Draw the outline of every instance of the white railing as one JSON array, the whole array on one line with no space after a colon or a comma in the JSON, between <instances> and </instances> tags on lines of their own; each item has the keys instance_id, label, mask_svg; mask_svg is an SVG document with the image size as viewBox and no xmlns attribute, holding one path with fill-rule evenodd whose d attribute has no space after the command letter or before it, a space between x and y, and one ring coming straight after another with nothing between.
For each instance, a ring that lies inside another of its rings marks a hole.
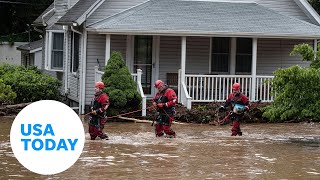
<instances>
[{"instance_id":1,"label":"white railing","mask_svg":"<svg viewBox=\"0 0 320 180\"><path fill-rule=\"evenodd\" d=\"M97 66L95 66L95 82L98 82L102 80L102 75L105 73L103 71L99 71L99 67Z\"/></svg>"},{"instance_id":2,"label":"white railing","mask_svg":"<svg viewBox=\"0 0 320 180\"><path fill-rule=\"evenodd\" d=\"M137 73L133 73L131 74L133 79L137 84L137 89L140 94L142 98L142 116L146 116L146 96L144 94L141 83L141 79L142 71L141 69L137 69ZM102 77L102 76L104 73L105 72L99 71L99 67L97 66L95 66L95 82L101 81Z\"/></svg>"},{"instance_id":3,"label":"white railing","mask_svg":"<svg viewBox=\"0 0 320 180\"><path fill-rule=\"evenodd\" d=\"M252 75L199 75L185 74L185 84L181 83L180 84L181 74L179 74L179 79L180 89L178 90L179 100L183 105L187 106L188 102L187 97L191 98L190 102L224 102L232 91L232 84L236 83L240 83L242 93L248 96L248 97L252 102L256 101L269 102L273 101L274 97L271 93L271 84L270 80L273 79L273 76L256 76L256 84L252 85ZM252 91L252 87L255 87L255 91L256 92ZM186 88L186 90L183 89Z\"/></svg>"},{"instance_id":4,"label":"white railing","mask_svg":"<svg viewBox=\"0 0 320 180\"><path fill-rule=\"evenodd\" d=\"M180 87L182 88L178 88L178 102L182 103L183 105L187 107L187 109L191 109L192 103L192 98L190 97L186 87L185 82L181 82L180 78L178 78L178 84L182 85ZM179 70L179 74L178 77L181 77L181 70Z\"/></svg>"}]
</instances>

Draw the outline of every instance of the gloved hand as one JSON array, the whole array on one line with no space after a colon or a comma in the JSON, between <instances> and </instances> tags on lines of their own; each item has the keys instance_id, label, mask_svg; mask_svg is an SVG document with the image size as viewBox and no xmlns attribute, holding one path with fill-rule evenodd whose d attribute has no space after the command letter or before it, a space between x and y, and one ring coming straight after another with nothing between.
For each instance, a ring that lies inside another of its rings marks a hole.
<instances>
[{"instance_id":1,"label":"gloved hand","mask_svg":"<svg viewBox=\"0 0 320 180\"><path fill-rule=\"evenodd\" d=\"M220 106L219 108L219 112L221 112L225 111L225 107L224 106Z\"/></svg>"},{"instance_id":2,"label":"gloved hand","mask_svg":"<svg viewBox=\"0 0 320 180\"><path fill-rule=\"evenodd\" d=\"M164 104L163 103L159 103L156 105L160 108L163 108L164 106Z\"/></svg>"},{"instance_id":3,"label":"gloved hand","mask_svg":"<svg viewBox=\"0 0 320 180\"><path fill-rule=\"evenodd\" d=\"M97 113L94 109L91 113L94 115L97 115Z\"/></svg>"},{"instance_id":4,"label":"gloved hand","mask_svg":"<svg viewBox=\"0 0 320 180\"><path fill-rule=\"evenodd\" d=\"M157 108L157 105L154 101L152 104L154 108Z\"/></svg>"}]
</instances>

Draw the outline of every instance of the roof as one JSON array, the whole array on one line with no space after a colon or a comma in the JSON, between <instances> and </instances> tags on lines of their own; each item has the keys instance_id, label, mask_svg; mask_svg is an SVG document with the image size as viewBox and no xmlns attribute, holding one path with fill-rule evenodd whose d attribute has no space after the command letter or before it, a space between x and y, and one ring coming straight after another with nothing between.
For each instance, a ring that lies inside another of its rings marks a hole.
<instances>
[{"instance_id":1,"label":"roof","mask_svg":"<svg viewBox=\"0 0 320 180\"><path fill-rule=\"evenodd\" d=\"M54 3L52 3L38 18L32 23L35 24L41 24L42 26L42 16L48 12L52 9L54 8ZM51 12L46 16L45 15L44 21L45 19L45 23L54 13L53 11Z\"/></svg>"},{"instance_id":2,"label":"roof","mask_svg":"<svg viewBox=\"0 0 320 180\"><path fill-rule=\"evenodd\" d=\"M254 3L225 2L201 1L158 0L151 0L133 8L127 10L88 26L88 30L103 33L107 33L118 34L122 33L164 35L207 36L222 36L265 37L298 38L320 38L320 27L311 23L281 14L275 11Z\"/></svg>"},{"instance_id":3,"label":"roof","mask_svg":"<svg viewBox=\"0 0 320 180\"><path fill-rule=\"evenodd\" d=\"M78 25L82 24L82 23L85 19L85 17L84 17L82 21L80 20L82 16L86 16L90 13L93 8L98 7L97 4L102 0L79 0L63 17L58 20L57 24L67 24L78 23Z\"/></svg>"},{"instance_id":4,"label":"roof","mask_svg":"<svg viewBox=\"0 0 320 180\"><path fill-rule=\"evenodd\" d=\"M43 47L43 39L40 39L40 40L28 43L29 44L25 44L17 47L18 50L29 51L35 50Z\"/></svg>"}]
</instances>

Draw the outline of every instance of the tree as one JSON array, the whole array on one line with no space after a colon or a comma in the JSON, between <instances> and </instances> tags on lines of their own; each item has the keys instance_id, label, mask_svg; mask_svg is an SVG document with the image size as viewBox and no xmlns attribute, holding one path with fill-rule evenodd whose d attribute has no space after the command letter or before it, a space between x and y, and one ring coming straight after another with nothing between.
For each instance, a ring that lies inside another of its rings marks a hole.
<instances>
[{"instance_id":1,"label":"tree","mask_svg":"<svg viewBox=\"0 0 320 180\"><path fill-rule=\"evenodd\" d=\"M275 77L272 81L272 85L273 89L272 93L276 95L274 101L271 106L268 106L263 114L263 116L273 121L282 122L286 120L293 119L299 121L305 118L310 118L319 121L320 107L320 102L319 98L320 94L320 88L319 84L320 80L320 52L315 52L313 48L308 44L300 44L294 46L293 50L289 55L301 55L303 61L311 61L310 68L303 68L298 66L294 66L287 68L283 69L279 69L274 72ZM320 47L320 45L318 45L318 50Z\"/></svg>"},{"instance_id":2,"label":"tree","mask_svg":"<svg viewBox=\"0 0 320 180\"><path fill-rule=\"evenodd\" d=\"M300 55L302 56L302 61L311 61L310 67L313 68L320 68L320 53L319 51L315 52L313 48L308 44L302 43L304 44L299 44L294 46L293 50L290 54L291 56ZM320 44L316 45L319 46L316 48L320 49Z\"/></svg>"},{"instance_id":3,"label":"tree","mask_svg":"<svg viewBox=\"0 0 320 180\"><path fill-rule=\"evenodd\" d=\"M320 4L319 0L308 0L308 1L313 8L318 12L319 15L320 13Z\"/></svg>"},{"instance_id":4,"label":"tree","mask_svg":"<svg viewBox=\"0 0 320 180\"><path fill-rule=\"evenodd\" d=\"M32 24L35 19L54 1L52 0L30 0L18 1L12 0L7 2L3 1L0 2L0 22L1 20L0 27L0 37L1 35L0 41L28 41L28 34L29 28L27 24ZM39 33L31 30L31 40L33 41L39 39Z\"/></svg>"},{"instance_id":5,"label":"tree","mask_svg":"<svg viewBox=\"0 0 320 180\"><path fill-rule=\"evenodd\" d=\"M117 115L121 113L139 109L141 105L141 97L137 90L137 87L122 57L120 52L112 52L111 57L108 62L105 68L105 71L102 77L102 81L104 82L105 86L105 92L109 95L110 105L108 113L110 115Z\"/></svg>"}]
</instances>

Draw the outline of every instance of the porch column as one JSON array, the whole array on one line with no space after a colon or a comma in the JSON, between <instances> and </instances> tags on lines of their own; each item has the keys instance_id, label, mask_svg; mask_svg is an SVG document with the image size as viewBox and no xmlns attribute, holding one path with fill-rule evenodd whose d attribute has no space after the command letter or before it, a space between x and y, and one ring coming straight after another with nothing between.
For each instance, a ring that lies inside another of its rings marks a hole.
<instances>
[{"instance_id":1,"label":"porch column","mask_svg":"<svg viewBox=\"0 0 320 180\"><path fill-rule=\"evenodd\" d=\"M131 35L127 35L126 46L126 64L129 69L131 73L136 72L133 69L133 59L134 43L134 37Z\"/></svg>"},{"instance_id":2,"label":"porch column","mask_svg":"<svg viewBox=\"0 0 320 180\"><path fill-rule=\"evenodd\" d=\"M181 40L181 83L185 81L185 76L186 60L186 36L183 36Z\"/></svg>"},{"instance_id":3,"label":"porch column","mask_svg":"<svg viewBox=\"0 0 320 180\"><path fill-rule=\"evenodd\" d=\"M253 38L252 41L252 83L251 92L251 96L250 100L253 101L255 101L256 89L255 90L256 86L256 75L257 59L257 38Z\"/></svg>"},{"instance_id":4,"label":"porch column","mask_svg":"<svg viewBox=\"0 0 320 180\"><path fill-rule=\"evenodd\" d=\"M314 39L314 53L315 51L314 56L314 61L316 58L316 52L318 51L317 46L317 39Z\"/></svg>"},{"instance_id":5,"label":"porch column","mask_svg":"<svg viewBox=\"0 0 320 180\"><path fill-rule=\"evenodd\" d=\"M236 43L237 39L236 37L232 37L231 40L231 50L230 57L231 55L230 60L230 75L235 75L236 67L236 51L237 47Z\"/></svg>"},{"instance_id":6,"label":"porch column","mask_svg":"<svg viewBox=\"0 0 320 180\"><path fill-rule=\"evenodd\" d=\"M108 61L110 58L111 44L111 38L110 34L106 34L106 39L105 54L105 65L107 65Z\"/></svg>"}]
</instances>

